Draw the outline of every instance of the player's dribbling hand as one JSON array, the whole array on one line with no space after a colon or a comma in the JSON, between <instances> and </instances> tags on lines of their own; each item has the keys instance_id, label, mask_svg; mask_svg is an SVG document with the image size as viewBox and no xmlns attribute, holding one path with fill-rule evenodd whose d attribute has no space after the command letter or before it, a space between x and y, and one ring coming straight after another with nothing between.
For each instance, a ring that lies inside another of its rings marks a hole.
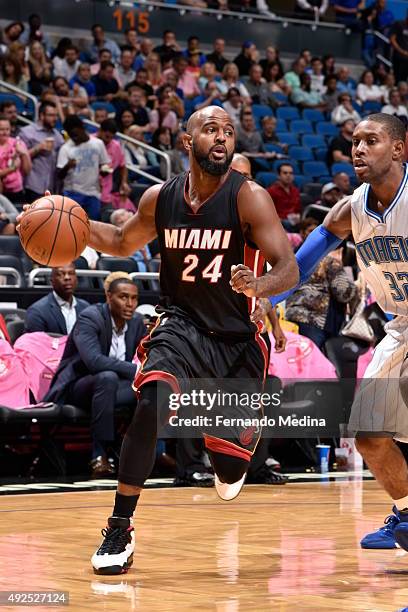
<instances>
[{"instance_id":1,"label":"player's dribbling hand","mask_svg":"<svg viewBox=\"0 0 408 612\"><path fill-rule=\"evenodd\" d=\"M240 264L236 266L231 266L231 277L230 284L233 290L238 293L244 293L248 297L256 297L257 294L258 280L254 275L251 269L243 264Z\"/></svg>"},{"instance_id":2,"label":"player's dribbling hand","mask_svg":"<svg viewBox=\"0 0 408 612\"><path fill-rule=\"evenodd\" d=\"M20 213L16 218L16 230L19 234L19 225L25 213L30 207L32 205L28 204L24 204L26 205L23 205L23 212ZM50 196L51 194L52 193L48 190L47 189L44 193L44 196Z\"/></svg>"}]
</instances>

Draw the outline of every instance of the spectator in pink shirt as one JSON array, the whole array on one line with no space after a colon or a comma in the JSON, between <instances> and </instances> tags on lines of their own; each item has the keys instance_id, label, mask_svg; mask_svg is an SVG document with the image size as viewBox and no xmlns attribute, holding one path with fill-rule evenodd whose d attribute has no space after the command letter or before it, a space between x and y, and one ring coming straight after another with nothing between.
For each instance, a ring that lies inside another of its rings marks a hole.
<instances>
[{"instance_id":1,"label":"spectator in pink shirt","mask_svg":"<svg viewBox=\"0 0 408 612\"><path fill-rule=\"evenodd\" d=\"M173 68L164 71L163 75L166 82L168 74L175 73L178 78L177 87L182 90L185 98L192 99L200 94L200 90L195 76L187 70L188 62L183 56L178 56L173 61Z\"/></svg>"},{"instance_id":2,"label":"spectator in pink shirt","mask_svg":"<svg viewBox=\"0 0 408 612\"><path fill-rule=\"evenodd\" d=\"M179 129L179 122L178 118L176 114L171 108L170 97L168 93L163 93L159 98L159 106L157 110L150 111L154 118L152 122L156 124L156 128L159 127L166 127L170 129L173 135L177 133Z\"/></svg>"},{"instance_id":3,"label":"spectator in pink shirt","mask_svg":"<svg viewBox=\"0 0 408 612\"><path fill-rule=\"evenodd\" d=\"M23 177L31 171L32 166L30 156L26 146L21 140L10 136L11 130L10 120L0 115L0 177L3 188L3 195L7 197L12 203L20 203L24 202Z\"/></svg>"},{"instance_id":4,"label":"spectator in pink shirt","mask_svg":"<svg viewBox=\"0 0 408 612\"><path fill-rule=\"evenodd\" d=\"M111 172L101 177L101 200L102 206L109 205L121 199L127 200L131 190L128 183L128 175L124 153L120 144L114 137L117 131L117 126L114 120L107 119L102 122L98 131L95 136L104 142L107 153L111 160L110 164ZM117 175L118 180L114 180L116 176Z\"/></svg>"}]
</instances>

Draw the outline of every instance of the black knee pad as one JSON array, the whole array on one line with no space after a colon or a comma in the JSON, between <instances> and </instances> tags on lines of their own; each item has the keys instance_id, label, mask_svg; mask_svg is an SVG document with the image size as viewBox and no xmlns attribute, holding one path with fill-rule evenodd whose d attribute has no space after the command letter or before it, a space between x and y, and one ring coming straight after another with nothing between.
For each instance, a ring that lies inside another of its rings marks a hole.
<instances>
[{"instance_id":1,"label":"black knee pad","mask_svg":"<svg viewBox=\"0 0 408 612\"><path fill-rule=\"evenodd\" d=\"M231 484L236 482L241 479L246 472L249 466L249 462L242 458L217 452L207 449L214 471L217 475L220 481L224 483Z\"/></svg>"}]
</instances>

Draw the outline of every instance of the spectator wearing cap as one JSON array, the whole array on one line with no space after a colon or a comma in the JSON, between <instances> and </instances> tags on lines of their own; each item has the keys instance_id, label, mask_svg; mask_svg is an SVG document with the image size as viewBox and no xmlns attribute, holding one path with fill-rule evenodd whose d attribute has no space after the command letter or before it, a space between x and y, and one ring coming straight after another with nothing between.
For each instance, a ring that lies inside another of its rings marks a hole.
<instances>
[{"instance_id":1,"label":"spectator wearing cap","mask_svg":"<svg viewBox=\"0 0 408 612\"><path fill-rule=\"evenodd\" d=\"M291 96L292 103L302 109L309 108L324 111L326 110L326 105L323 99L322 94L317 91L311 91L311 76L307 73L303 73L300 77L301 87L293 90Z\"/></svg>"},{"instance_id":2,"label":"spectator wearing cap","mask_svg":"<svg viewBox=\"0 0 408 612\"><path fill-rule=\"evenodd\" d=\"M181 53L188 61L193 55L198 56L198 65L201 67L207 60L206 55L200 51L199 45L200 41L198 36L193 35L188 38L187 43L187 48Z\"/></svg>"},{"instance_id":3,"label":"spectator wearing cap","mask_svg":"<svg viewBox=\"0 0 408 612\"><path fill-rule=\"evenodd\" d=\"M285 72L284 78L287 84L291 87L292 91L301 87L300 76L305 73L306 67L306 61L300 57L294 61L292 65L292 69L286 73Z\"/></svg>"},{"instance_id":4,"label":"spectator wearing cap","mask_svg":"<svg viewBox=\"0 0 408 612\"><path fill-rule=\"evenodd\" d=\"M110 39L105 37L105 34L103 28L100 24L94 24L91 29L92 34L93 38L93 43L90 47L88 51L90 58L91 62L94 63L98 61L98 54L100 49L108 49L111 53L113 62L116 63L119 61L120 55L120 50L116 42Z\"/></svg>"},{"instance_id":5,"label":"spectator wearing cap","mask_svg":"<svg viewBox=\"0 0 408 612\"><path fill-rule=\"evenodd\" d=\"M392 115L396 116L407 123L408 121L408 112L407 107L402 104L400 94L397 87L390 90L389 99L389 104L382 107L381 112Z\"/></svg>"},{"instance_id":6,"label":"spectator wearing cap","mask_svg":"<svg viewBox=\"0 0 408 612\"><path fill-rule=\"evenodd\" d=\"M321 199L317 203L328 208L332 208L341 198L341 193L337 185L333 181L325 184L322 188L321 195Z\"/></svg>"},{"instance_id":7,"label":"spectator wearing cap","mask_svg":"<svg viewBox=\"0 0 408 612\"><path fill-rule=\"evenodd\" d=\"M245 41L242 46L241 52L238 54L234 60L234 62L238 69L240 77L249 75L250 69L252 65L258 61L258 53L257 49L255 45L252 41Z\"/></svg>"},{"instance_id":8,"label":"spectator wearing cap","mask_svg":"<svg viewBox=\"0 0 408 612\"><path fill-rule=\"evenodd\" d=\"M43 102L39 108L39 120L21 129L20 136L22 140L26 145L32 162L32 169L26 176L24 182L27 202L32 202L41 197L47 189L54 193L56 185L56 165L59 150L64 143L64 140L61 134L56 128L58 117L56 105L52 102Z\"/></svg>"},{"instance_id":9,"label":"spectator wearing cap","mask_svg":"<svg viewBox=\"0 0 408 612\"><path fill-rule=\"evenodd\" d=\"M300 193L299 189L294 184L294 171L292 166L288 163L282 162L278 170L278 180L271 185L267 190L273 199L278 216L283 222L284 227L289 230L294 231L296 225L300 219L300 212L301 208Z\"/></svg>"},{"instance_id":10,"label":"spectator wearing cap","mask_svg":"<svg viewBox=\"0 0 408 612\"><path fill-rule=\"evenodd\" d=\"M338 104L333 110L331 114L331 119L333 123L337 125L341 125L345 122L350 120L357 124L361 119L360 115L353 106L352 101L351 95L347 93L343 93L338 96Z\"/></svg>"},{"instance_id":11,"label":"spectator wearing cap","mask_svg":"<svg viewBox=\"0 0 408 612\"><path fill-rule=\"evenodd\" d=\"M214 64L217 72L221 74L225 66L229 63L228 59L224 56L225 48L225 40L222 38L215 38L213 45L213 52L207 55L207 62L210 62Z\"/></svg>"},{"instance_id":12,"label":"spectator wearing cap","mask_svg":"<svg viewBox=\"0 0 408 612\"><path fill-rule=\"evenodd\" d=\"M339 136L333 138L329 145L328 154L328 161L329 165L340 162L352 163L351 155L352 145L352 137L355 127L354 121L349 119L342 124Z\"/></svg>"},{"instance_id":13,"label":"spectator wearing cap","mask_svg":"<svg viewBox=\"0 0 408 612\"><path fill-rule=\"evenodd\" d=\"M335 183L339 190L341 197L348 195L350 195L351 191L351 185L350 178L348 174L344 172L339 172L333 175L333 182Z\"/></svg>"},{"instance_id":14,"label":"spectator wearing cap","mask_svg":"<svg viewBox=\"0 0 408 612\"><path fill-rule=\"evenodd\" d=\"M242 79L250 95L253 104L260 104L269 106L274 109L280 105L274 96L265 80L262 76L263 71L261 66L258 64L253 64L249 70L249 76Z\"/></svg>"}]
</instances>

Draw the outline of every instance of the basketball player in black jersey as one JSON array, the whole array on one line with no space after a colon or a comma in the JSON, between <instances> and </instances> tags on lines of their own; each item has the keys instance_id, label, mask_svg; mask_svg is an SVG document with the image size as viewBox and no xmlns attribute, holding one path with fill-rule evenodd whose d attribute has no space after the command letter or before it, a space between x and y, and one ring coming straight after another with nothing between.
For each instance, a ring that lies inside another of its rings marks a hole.
<instances>
[{"instance_id":1,"label":"basketball player in black jersey","mask_svg":"<svg viewBox=\"0 0 408 612\"><path fill-rule=\"evenodd\" d=\"M121 229L100 222L91 222L91 247L114 256L128 256L158 236L161 255L159 321L153 332L140 344L138 353L142 364L134 383L138 396L138 404L122 445L114 510L103 533L105 539L92 558L94 572L101 574L118 574L126 571L132 562L134 539L132 519L145 479L149 476L154 462L158 411L167 410L170 392L179 392L182 379L253 379L258 386L263 379L266 366L265 347L260 340L256 325L250 320L256 297L270 296L293 287L298 281L298 268L291 248L268 193L261 187L230 168L235 146L235 131L229 115L219 107L208 107L193 114L188 123L183 143L190 157L190 171L176 177L164 184L151 187L142 196L137 213ZM231 499L240 492L257 440L252 432L233 430L227 440L203 431L205 443L214 469L217 490L222 499ZM265 258L271 265L273 270L261 276Z\"/></svg>"}]
</instances>

